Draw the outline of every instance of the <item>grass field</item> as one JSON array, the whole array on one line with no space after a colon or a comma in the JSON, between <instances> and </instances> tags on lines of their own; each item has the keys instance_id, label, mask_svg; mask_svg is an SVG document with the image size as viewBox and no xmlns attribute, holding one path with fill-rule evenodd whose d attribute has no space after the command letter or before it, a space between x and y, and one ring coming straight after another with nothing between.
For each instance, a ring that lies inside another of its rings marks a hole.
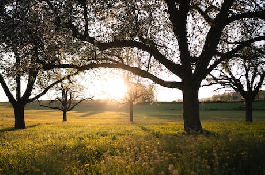
<instances>
[{"instance_id":1,"label":"grass field","mask_svg":"<svg viewBox=\"0 0 265 175\"><path fill-rule=\"evenodd\" d=\"M183 130L183 126L181 104L171 103L163 103L150 105L135 105L135 111L134 124L129 123L128 107L108 106L87 106L81 105L74 111L68 113L68 122L62 122L62 114L58 111L47 110L36 106L29 106L25 112L26 130L13 130L14 118L12 109L5 105L0 105L0 174L38 174L42 175L57 174L172 174L198 174L202 175L213 174L221 175L225 174L230 175L246 174L261 175L265 174L265 116L264 103L256 104L253 114L253 123L244 123L244 111L237 110L240 104L212 103L201 104L201 115L202 125L205 130L204 134L196 135L187 135Z\"/></svg>"}]
</instances>

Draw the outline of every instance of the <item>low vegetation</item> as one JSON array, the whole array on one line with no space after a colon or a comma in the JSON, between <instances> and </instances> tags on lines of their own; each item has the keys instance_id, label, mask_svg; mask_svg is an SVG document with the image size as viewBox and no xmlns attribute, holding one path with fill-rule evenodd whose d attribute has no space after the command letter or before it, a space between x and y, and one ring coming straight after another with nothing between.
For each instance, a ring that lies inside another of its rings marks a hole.
<instances>
[{"instance_id":1,"label":"low vegetation","mask_svg":"<svg viewBox=\"0 0 265 175\"><path fill-rule=\"evenodd\" d=\"M181 110L176 104L151 105L136 105L134 123L130 123L127 108L117 108L97 107L91 108L77 107L77 111L69 112L68 122L62 122L62 114L57 111L46 110L29 107L25 113L27 130L13 130L14 117L12 109L5 106L0 106L0 174L57 174L172 174L202 174L230 174L265 174L265 144L264 131L265 125L264 110L254 111L254 123L244 123L244 111L234 111L230 111L207 110L201 111L204 133L197 135L189 135L184 132Z\"/></svg>"}]
</instances>

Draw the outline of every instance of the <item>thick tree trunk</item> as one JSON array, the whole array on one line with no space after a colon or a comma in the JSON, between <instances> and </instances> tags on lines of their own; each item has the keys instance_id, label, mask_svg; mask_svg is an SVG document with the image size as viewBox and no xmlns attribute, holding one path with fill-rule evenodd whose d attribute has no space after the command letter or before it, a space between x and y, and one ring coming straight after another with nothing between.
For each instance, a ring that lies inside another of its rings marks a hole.
<instances>
[{"instance_id":1,"label":"thick tree trunk","mask_svg":"<svg viewBox=\"0 0 265 175\"><path fill-rule=\"evenodd\" d=\"M67 111L63 111L63 121L67 121Z\"/></svg>"},{"instance_id":2,"label":"thick tree trunk","mask_svg":"<svg viewBox=\"0 0 265 175\"><path fill-rule=\"evenodd\" d=\"M191 83L184 83L183 92L183 112L184 126L184 130L189 133L195 133L202 132L202 128L199 116L199 102L198 97L199 85L191 81L189 82Z\"/></svg>"},{"instance_id":3,"label":"thick tree trunk","mask_svg":"<svg viewBox=\"0 0 265 175\"><path fill-rule=\"evenodd\" d=\"M252 122L253 121L252 116L252 103L253 103L252 99L245 99L245 120L248 122Z\"/></svg>"},{"instance_id":4,"label":"thick tree trunk","mask_svg":"<svg viewBox=\"0 0 265 175\"><path fill-rule=\"evenodd\" d=\"M133 101L130 100L129 104L130 108L130 122L133 122Z\"/></svg>"},{"instance_id":5,"label":"thick tree trunk","mask_svg":"<svg viewBox=\"0 0 265 175\"><path fill-rule=\"evenodd\" d=\"M25 124L24 115L24 111L25 105L23 104L17 103L17 104L13 106L14 110L15 120L15 129L25 129Z\"/></svg>"}]
</instances>

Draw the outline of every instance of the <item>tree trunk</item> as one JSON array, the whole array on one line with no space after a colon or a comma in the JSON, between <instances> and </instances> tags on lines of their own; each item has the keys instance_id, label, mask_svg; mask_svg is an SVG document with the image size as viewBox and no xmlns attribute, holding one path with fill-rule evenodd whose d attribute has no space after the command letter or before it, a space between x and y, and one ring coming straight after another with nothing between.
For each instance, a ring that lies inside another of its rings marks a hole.
<instances>
[{"instance_id":1,"label":"tree trunk","mask_svg":"<svg viewBox=\"0 0 265 175\"><path fill-rule=\"evenodd\" d=\"M184 83L183 90L183 112L184 126L184 130L189 133L195 133L202 132L202 128L199 116L199 102L198 97L199 85L192 81L189 81L189 83Z\"/></svg>"},{"instance_id":2,"label":"tree trunk","mask_svg":"<svg viewBox=\"0 0 265 175\"><path fill-rule=\"evenodd\" d=\"M63 121L67 121L67 111L64 110L63 113Z\"/></svg>"},{"instance_id":3,"label":"tree trunk","mask_svg":"<svg viewBox=\"0 0 265 175\"><path fill-rule=\"evenodd\" d=\"M252 99L247 98L246 100L245 98L245 118L246 122L252 122L253 121L252 116L252 103L253 103Z\"/></svg>"},{"instance_id":4,"label":"tree trunk","mask_svg":"<svg viewBox=\"0 0 265 175\"><path fill-rule=\"evenodd\" d=\"M130 109L130 122L133 122L133 101L131 99L129 103Z\"/></svg>"},{"instance_id":5,"label":"tree trunk","mask_svg":"<svg viewBox=\"0 0 265 175\"><path fill-rule=\"evenodd\" d=\"M20 103L18 103L13 106L14 110L15 120L15 129L25 129L25 124L24 115L24 111L25 105Z\"/></svg>"}]
</instances>

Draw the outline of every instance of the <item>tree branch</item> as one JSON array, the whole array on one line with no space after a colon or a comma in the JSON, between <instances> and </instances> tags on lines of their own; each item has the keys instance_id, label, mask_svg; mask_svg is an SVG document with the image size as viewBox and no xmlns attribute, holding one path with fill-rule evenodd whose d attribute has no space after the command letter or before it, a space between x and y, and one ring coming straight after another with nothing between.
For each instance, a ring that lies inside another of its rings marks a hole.
<instances>
[{"instance_id":1,"label":"tree branch","mask_svg":"<svg viewBox=\"0 0 265 175\"><path fill-rule=\"evenodd\" d=\"M132 47L135 47L142 50L147 52L155 58L158 62L162 64L166 67L173 73L179 76L180 77L182 77L183 72L182 70L182 66L173 62L173 61L167 59L164 55L160 53L158 49L153 46L148 45L141 42L136 41L132 40L114 40L114 41L107 43L96 43L96 45L100 50L104 50L112 48Z\"/></svg>"},{"instance_id":2,"label":"tree branch","mask_svg":"<svg viewBox=\"0 0 265 175\"><path fill-rule=\"evenodd\" d=\"M230 17L226 20L228 25L230 22L231 24L231 22L245 18L256 18L265 19L265 11L263 10L264 11L252 12L248 12L235 15L234 15Z\"/></svg>"},{"instance_id":3,"label":"tree branch","mask_svg":"<svg viewBox=\"0 0 265 175\"><path fill-rule=\"evenodd\" d=\"M76 68L80 71L88 70L94 68L101 68L99 67L108 68L120 68L125 70L130 71L134 74L140 76L144 78L147 78L158 84L159 84L162 86L170 88L177 88L181 90L182 88L182 83L180 82L171 81L167 81L163 80L152 74L139 68L135 67L131 67L127 65L120 63L115 64L107 63L104 63L100 64L91 64L78 67L74 67Z\"/></svg>"},{"instance_id":4,"label":"tree branch","mask_svg":"<svg viewBox=\"0 0 265 175\"><path fill-rule=\"evenodd\" d=\"M5 93L9 100L9 101L12 105L16 103L16 100L10 91L2 75L0 73L0 82Z\"/></svg>"},{"instance_id":5,"label":"tree branch","mask_svg":"<svg viewBox=\"0 0 265 175\"><path fill-rule=\"evenodd\" d=\"M62 109L58 107L54 107L47 105L41 104L39 100L38 99L39 106L48 108L52 109L56 109L62 111Z\"/></svg>"},{"instance_id":6,"label":"tree branch","mask_svg":"<svg viewBox=\"0 0 265 175\"><path fill-rule=\"evenodd\" d=\"M207 14L208 13L204 11L197 5L193 6L193 8L199 12L208 24L212 24L213 23L213 19Z\"/></svg>"},{"instance_id":7,"label":"tree branch","mask_svg":"<svg viewBox=\"0 0 265 175\"><path fill-rule=\"evenodd\" d=\"M62 78L58 80L51 84L47 87L40 93L33 98L32 99L28 99L28 102L34 102L32 101L36 100L42 96L47 93L47 91L57 84L70 77L78 74L78 71L72 74Z\"/></svg>"},{"instance_id":8,"label":"tree branch","mask_svg":"<svg viewBox=\"0 0 265 175\"><path fill-rule=\"evenodd\" d=\"M33 87L34 85L38 74L37 71L31 70L30 69L29 74L28 81L26 89L24 93L24 94L21 99L24 100L30 99L29 98L33 89Z\"/></svg>"},{"instance_id":9,"label":"tree branch","mask_svg":"<svg viewBox=\"0 0 265 175\"><path fill-rule=\"evenodd\" d=\"M92 98L84 98L86 99L82 99L77 102L77 103L72 106L73 107L68 108L68 112L69 111L73 110L75 106L76 106L85 100L89 100L88 99L92 100Z\"/></svg>"},{"instance_id":10,"label":"tree branch","mask_svg":"<svg viewBox=\"0 0 265 175\"><path fill-rule=\"evenodd\" d=\"M244 48L245 47L249 46L253 43L257 41L260 41L265 40L265 36L258 36L258 37L248 40L240 42L236 42L237 46L238 47L236 47L232 50L224 53L218 52L217 51L217 56L220 56L220 59L216 60L208 69L207 68L206 75L210 73L215 67L223 61L228 60L235 56L236 56L237 52Z\"/></svg>"},{"instance_id":11,"label":"tree branch","mask_svg":"<svg viewBox=\"0 0 265 175\"><path fill-rule=\"evenodd\" d=\"M231 58L232 56L243 48L249 46L253 43L257 41L260 41L265 40L265 36L257 36L259 37L255 37L255 38L240 42L240 43L237 44L239 45L232 50L225 53L219 53L217 54L223 56L227 59Z\"/></svg>"}]
</instances>

